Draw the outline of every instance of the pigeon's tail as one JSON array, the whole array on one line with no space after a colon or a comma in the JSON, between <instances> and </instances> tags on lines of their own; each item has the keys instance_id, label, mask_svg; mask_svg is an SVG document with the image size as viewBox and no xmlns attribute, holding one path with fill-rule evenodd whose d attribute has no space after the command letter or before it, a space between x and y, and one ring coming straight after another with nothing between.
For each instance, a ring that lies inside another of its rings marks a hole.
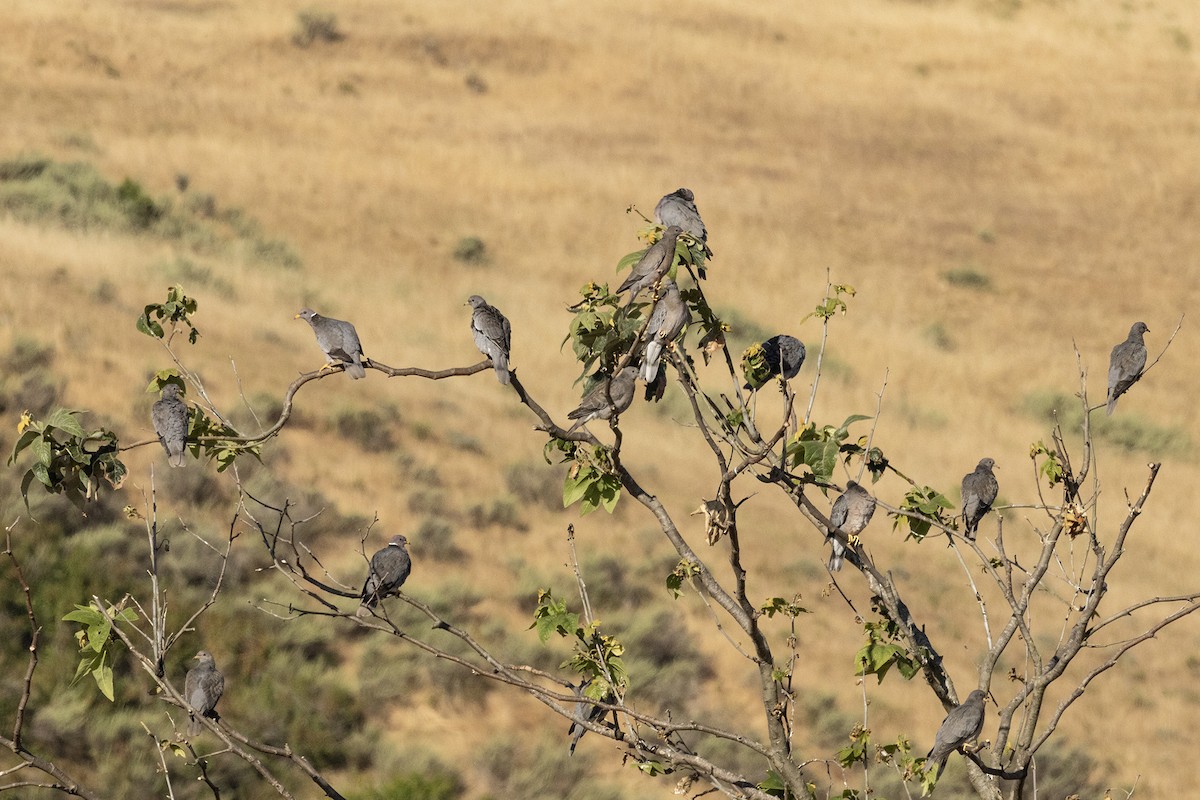
<instances>
[{"instance_id":1,"label":"pigeon's tail","mask_svg":"<svg viewBox=\"0 0 1200 800\"><path fill-rule=\"evenodd\" d=\"M185 465L186 457L186 448L182 446L179 450L175 451L168 450L168 463L173 467L182 467Z\"/></svg>"},{"instance_id":2,"label":"pigeon's tail","mask_svg":"<svg viewBox=\"0 0 1200 800\"><path fill-rule=\"evenodd\" d=\"M505 385L510 385L510 380L509 367L507 357L502 353L492 356L496 376L500 384Z\"/></svg>"},{"instance_id":3,"label":"pigeon's tail","mask_svg":"<svg viewBox=\"0 0 1200 800\"><path fill-rule=\"evenodd\" d=\"M937 757L933 762L933 768L937 776L940 776L948 760L949 753L944 753ZM926 766L928 770L930 760L934 758L935 752L937 748L936 747L930 750L926 757Z\"/></svg>"},{"instance_id":4,"label":"pigeon's tail","mask_svg":"<svg viewBox=\"0 0 1200 800\"><path fill-rule=\"evenodd\" d=\"M662 345L657 341L652 339L646 345L644 362L641 371L641 377L646 383L650 383L654 381L658 374Z\"/></svg>"},{"instance_id":5,"label":"pigeon's tail","mask_svg":"<svg viewBox=\"0 0 1200 800\"><path fill-rule=\"evenodd\" d=\"M353 361L345 364L345 370L352 379L362 379L366 377L366 373L362 361L362 356L356 353L353 357Z\"/></svg>"},{"instance_id":6,"label":"pigeon's tail","mask_svg":"<svg viewBox=\"0 0 1200 800\"><path fill-rule=\"evenodd\" d=\"M189 737L193 737L199 734L203 727L198 716L193 712L189 712L189 724L187 734Z\"/></svg>"},{"instance_id":7,"label":"pigeon's tail","mask_svg":"<svg viewBox=\"0 0 1200 800\"><path fill-rule=\"evenodd\" d=\"M835 537L830 537L830 541L832 550L828 563L828 569L832 572L840 571L844 562L845 548Z\"/></svg>"},{"instance_id":8,"label":"pigeon's tail","mask_svg":"<svg viewBox=\"0 0 1200 800\"><path fill-rule=\"evenodd\" d=\"M1115 409L1117 401L1117 396L1118 395L1114 394L1109 397L1106 408L1106 415L1111 416Z\"/></svg>"}]
</instances>

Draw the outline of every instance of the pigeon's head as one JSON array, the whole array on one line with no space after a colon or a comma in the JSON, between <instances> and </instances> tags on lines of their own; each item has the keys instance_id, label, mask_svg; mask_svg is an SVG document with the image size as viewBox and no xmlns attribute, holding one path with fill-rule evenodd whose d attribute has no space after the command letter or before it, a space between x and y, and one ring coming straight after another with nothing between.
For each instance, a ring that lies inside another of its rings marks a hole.
<instances>
[{"instance_id":1,"label":"pigeon's head","mask_svg":"<svg viewBox=\"0 0 1200 800\"><path fill-rule=\"evenodd\" d=\"M478 295L472 295L466 303L474 309L478 309L486 305L485 299Z\"/></svg>"},{"instance_id":2,"label":"pigeon's head","mask_svg":"<svg viewBox=\"0 0 1200 800\"><path fill-rule=\"evenodd\" d=\"M200 650L193 658L201 663L201 665L210 664L210 665L215 663L214 658L208 651Z\"/></svg>"},{"instance_id":3,"label":"pigeon's head","mask_svg":"<svg viewBox=\"0 0 1200 800\"><path fill-rule=\"evenodd\" d=\"M389 545L394 546L400 547L404 547L407 545L408 541L406 537L402 535L394 535L389 541Z\"/></svg>"},{"instance_id":4,"label":"pigeon's head","mask_svg":"<svg viewBox=\"0 0 1200 800\"><path fill-rule=\"evenodd\" d=\"M694 202L694 193L689 189L685 187L682 187L676 190L675 195L688 202Z\"/></svg>"},{"instance_id":5,"label":"pigeon's head","mask_svg":"<svg viewBox=\"0 0 1200 800\"><path fill-rule=\"evenodd\" d=\"M995 467L995 460L989 457L981 459L977 466L977 469L982 469L990 471Z\"/></svg>"},{"instance_id":6,"label":"pigeon's head","mask_svg":"<svg viewBox=\"0 0 1200 800\"><path fill-rule=\"evenodd\" d=\"M663 237L665 239L667 238L674 239L678 238L683 232L681 227L677 225L670 225L665 231Z\"/></svg>"},{"instance_id":7,"label":"pigeon's head","mask_svg":"<svg viewBox=\"0 0 1200 800\"><path fill-rule=\"evenodd\" d=\"M294 317L294 319L303 319L311 324L315 320L320 318L319 314L311 309L306 307L301 309Z\"/></svg>"},{"instance_id":8,"label":"pigeon's head","mask_svg":"<svg viewBox=\"0 0 1200 800\"><path fill-rule=\"evenodd\" d=\"M173 400L179 398L181 389L176 383L167 383L162 388L162 398L165 400Z\"/></svg>"},{"instance_id":9,"label":"pigeon's head","mask_svg":"<svg viewBox=\"0 0 1200 800\"><path fill-rule=\"evenodd\" d=\"M1130 337L1141 337L1142 335L1150 330L1144 322L1139 321L1132 326L1130 332Z\"/></svg>"}]
</instances>

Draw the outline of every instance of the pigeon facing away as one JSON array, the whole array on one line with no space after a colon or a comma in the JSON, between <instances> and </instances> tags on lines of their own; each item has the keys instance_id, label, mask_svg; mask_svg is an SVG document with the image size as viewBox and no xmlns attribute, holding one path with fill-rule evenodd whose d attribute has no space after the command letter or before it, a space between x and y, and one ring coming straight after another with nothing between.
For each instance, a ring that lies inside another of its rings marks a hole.
<instances>
[{"instance_id":1,"label":"pigeon facing away","mask_svg":"<svg viewBox=\"0 0 1200 800\"><path fill-rule=\"evenodd\" d=\"M992 471L995 464L993 458L983 458L978 464L974 471L964 476L961 486L963 507L962 514L964 521L964 535L970 540L975 540L978 523L990 509L998 494L998 483Z\"/></svg>"},{"instance_id":2,"label":"pigeon facing away","mask_svg":"<svg viewBox=\"0 0 1200 800\"><path fill-rule=\"evenodd\" d=\"M345 321L325 317L308 308L304 308L294 318L305 319L313 329L318 344L324 352L329 362L327 366L333 366L335 361L342 363L346 372L354 379L365 378L366 374L363 365L364 356L358 335L353 325Z\"/></svg>"},{"instance_id":3,"label":"pigeon facing away","mask_svg":"<svg viewBox=\"0 0 1200 800\"><path fill-rule=\"evenodd\" d=\"M939 776L950 754L981 734L985 718L985 701L986 695L984 691L977 689L972 691L964 702L949 712L943 721L935 737L935 744L926 757L927 762L935 762Z\"/></svg>"},{"instance_id":4,"label":"pigeon facing away","mask_svg":"<svg viewBox=\"0 0 1200 800\"><path fill-rule=\"evenodd\" d=\"M508 363L511 346L511 326L509 320L497 309L486 302L481 296L474 295L469 298L468 303L473 309L471 325L476 345L480 352L492 360L497 378L502 385L508 385L510 381Z\"/></svg>"},{"instance_id":5,"label":"pigeon facing away","mask_svg":"<svg viewBox=\"0 0 1200 800\"><path fill-rule=\"evenodd\" d=\"M603 380L582 399L580 406L567 414L569 419L577 420L568 432L573 432L582 425L595 419L609 420L614 413L623 413L631 404L634 396L638 369L632 366L627 366L612 380Z\"/></svg>"},{"instance_id":6,"label":"pigeon facing away","mask_svg":"<svg viewBox=\"0 0 1200 800\"><path fill-rule=\"evenodd\" d=\"M193 657L200 663L188 671L185 679L184 698L190 708L188 736L196 736L204 726L198 717L203 716L219 719L215 706L221 697L224 689L224 677L216 668L213 656L207 651L202 650Z\"/></svg>"},{"instance_id":7,"label":"pigeon facing away","mask_svg":"<svg viewBox=\"0 0 1200 800\"><path fill-rule=\"evenodd\" d=\"M591 722L595 722L602 718L606 712L603 708L587 702L580 701L575 704L574 711L574 717ZM587 730L584 726L576 722L572 722L568 730L568 735L571 736L570 755L574 754L577 744ZM582 697L584 692L591 682L590 678L572 687L573 691L577 696Z\"/></svg>"},{"instance_id":8,"label":"pigeon facing away","mask_svg":"<svg viewBox=\"0 0 1200 800\"><path fill-rule=\"evenodd\" d=\"M361 615L366 615L366 609L375 608L382 599L398 591L411 573L411 559L407 549L407 538L401 534L392 537L387 545L372 556L368 575L362 590L362 606L359 611Z\"/></svg>"},{"instance_id":9,"label":"pigeon facing away","mask_svg":"<svg viewBox=\"0 0 1200 800\"><path fill-rule=\"evenodd\" d=\"M667 228L660 240L648 248L617 290L618 294L627 290L631 291L631 299L644 289L651 286L668 273L674 260L676 242L682 230L679 226L673 225Z\"/></svg>"},{"instance_id":10,"label":"pigeon facing away","mask_svg":"<svg viewBox=\"0 0 1200 800\"><path fill-rule=\"evenodd\" d=\"M645 353L640 377L647 383L652 383L658 375L661 352L677 338L690 319L690 311L681 296L675 281L667 279L663 284L661 295L654 307L647 324Z\"/></svg>"},{"instance_id":11,"label":"pigeon facing away","mask_svg":"<svg viewBox=\"0 0 1200 800\"><path fill-rule=\"evenodd\" d=\"M713 254L707 244L707 232L694 201L694 194L689 188L680 188L659 200L654 210L654 219L664 226L677 226L694 237L701 246L706 256L711 258Z\"/></svg>"},{"instance_id":12,"label":"pigeon facing away","mask_svg":"<svg viewBox=\"0 0 1200 800\"><path fill-rule=\"evenodd\" d=\"M1145 323L1139 321L1132 326L1126 340L1115 346L1111 352L1108 379L1108 389L1106 414L1111 416L1115 408L1118 397L1124 393L1140 378L1147 359L1147 352L1142 336L1149 330Z\"/></svg>"},{"instance_id":13,"label":"pigeon facing away","mask_svg":"<svg viewBox=\"0 0 1200 800\"><path fill-rule=\"evenodd\" d=\"M798 373L804 362L806 354L806 349L803 343L794 337L783 334L778 334L761 343L764 353L764 359L769 369L770 374L780 376L785 381L794 378ZM754 389L748 382L743 388L749 390Z\"/></svg>"},{"instance_id":14,"label":"pigeon facing away","mask_svg":"<svg viewBox=\"0 0 1200 800\"><path fill-rule=\"evenodd\" d=\"M159 440L167 453L169 464L174 467L184 467L189 420L188 406L179 397L179 387L173 383L168 383L163 386L161 399L153 404L151 414L152 422Z\"/></svg>"},{"instance_id":15,"label":"pigeon facing away","mask_svg":"<svg viewBox=\"0 0 1200 800\"><path fill-rule=\"evenodd\" d=\"M830 529L827 537L831 544L832 553L828 563L829 570L835 572L840 570L844 560L845 548L840 540L832 534L841 532L849 539L860 534L870 522L876 507L876 500L870 493L856 482L852 480L847 483L846 491L839 496L833 505L830 517Z\"/></svg>"}]
</instances>

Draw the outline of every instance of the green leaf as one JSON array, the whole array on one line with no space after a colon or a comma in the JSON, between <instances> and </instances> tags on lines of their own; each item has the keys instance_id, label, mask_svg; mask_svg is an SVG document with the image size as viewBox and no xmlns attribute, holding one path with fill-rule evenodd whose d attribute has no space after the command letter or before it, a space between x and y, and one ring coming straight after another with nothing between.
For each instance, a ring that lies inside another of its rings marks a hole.
<instances>
[{"instance_id":1,"label":"green leaf","mask_svg":"<svg viewBox=\"0 0 1200 800\"><path fill-rule=\"evenodd\" d=\"M115 701L113 670L103 659L100 665L92 672L93 676L102 694L111 702Z\"/></svg>"},{"instance_id":2,"label":"green leaf","mask_svg":"<svg viewBox=\"0 0 1200 800\"><path fill-rule=\"evenodd\" d=\"M86 433L78 420L77 416L78 412L62 408L58 408L53 411L45 421L45 425L61 429L72 437L81 438L85 437Z\"/></svg>"},{"instance_id":3,"label":"green leaf","mask_svg":"<svg viewBox=\"0 0 1200 800\"><path fill-rule=\"evenodd\" d=\"M583 498L591 484L594 472L589 468L579 470L572 476L569 472L564 481L563 490L563 508L569 507Z\"/></svg>"}]
</instances>

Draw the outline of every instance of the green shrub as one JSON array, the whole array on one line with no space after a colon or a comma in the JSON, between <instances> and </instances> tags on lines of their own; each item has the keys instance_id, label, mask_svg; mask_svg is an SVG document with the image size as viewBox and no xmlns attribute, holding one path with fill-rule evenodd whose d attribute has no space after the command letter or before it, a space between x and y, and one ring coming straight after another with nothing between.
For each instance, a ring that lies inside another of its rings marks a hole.
<instances>
[{"instance_id":1,"label":"green shrub","mask_svg":"<svg viewBox=\"0 0 1200 800\"><path fill-rule=\"evenodd\" d=\"M297 13L297 29L292 38L293 43L300 47L307 47L314 43L333 43L343 40L344 36L339 29L336 14L315 10L308 10Z\"/></svg>"}]
</instances>

